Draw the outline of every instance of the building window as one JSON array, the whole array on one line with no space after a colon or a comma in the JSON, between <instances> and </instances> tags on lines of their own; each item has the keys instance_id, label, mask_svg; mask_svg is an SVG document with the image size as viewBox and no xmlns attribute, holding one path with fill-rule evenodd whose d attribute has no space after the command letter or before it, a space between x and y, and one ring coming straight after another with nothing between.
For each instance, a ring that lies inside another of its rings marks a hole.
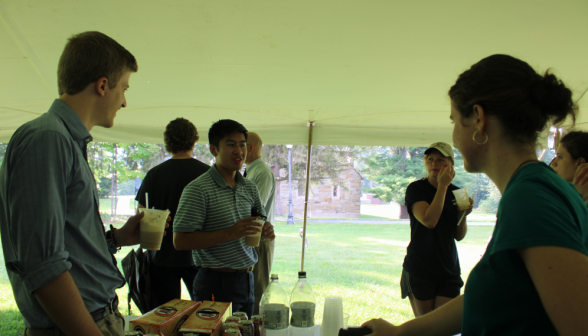
<instances>
[{"instance_id":1,"label":"building window","mask_svg":"<svg viewBox=\"0 0 588 336\"><path fill-rule=\"evenodd\" d=\"M303 197L305 194L305 184L301 183L299 183L297 188L298 190L298 195L299 197Z\"/></svg>"},{"instance_id":2,"label":"building window","mask_svg":"<svg viewBox=\"0 0 588 336\"><path fill-rule=\"evenodd\" d=\"M338 195L338 186L336 185L334 185L333 190L333 197L337 197Z\"/></svg>"}]
</instances>

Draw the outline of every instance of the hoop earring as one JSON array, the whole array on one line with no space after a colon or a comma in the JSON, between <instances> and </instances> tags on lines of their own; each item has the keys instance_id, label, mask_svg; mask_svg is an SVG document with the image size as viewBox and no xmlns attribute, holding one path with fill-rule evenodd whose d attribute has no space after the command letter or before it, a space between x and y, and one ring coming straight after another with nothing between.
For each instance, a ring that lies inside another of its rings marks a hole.
<instances>
[{"instance_id":1,"label":"hoop earring","mask_svg":"<svg viewBox=\"0 0 588 336\"><path fill-rule=\"evenodd\" d=\"M475 143L479 145L483 145L487 143L488 139L488 135L486 133L485 136L485 141L481 143L477 142L475 138L475 134L478 133L478 130L476 130L473 135L472 138Z\"/></svg>"}]
</instances>

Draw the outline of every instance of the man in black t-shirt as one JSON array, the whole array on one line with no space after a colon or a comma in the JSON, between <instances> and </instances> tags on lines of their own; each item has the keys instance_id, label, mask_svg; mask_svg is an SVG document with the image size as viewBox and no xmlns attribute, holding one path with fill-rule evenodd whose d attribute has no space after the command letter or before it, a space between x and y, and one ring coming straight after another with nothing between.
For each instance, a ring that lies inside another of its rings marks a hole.
<instances>
[{"instance_id":1,"label":"man in black t-shirt","mask_svg":"<svg viewBox=\"0 0 588 336\"><path fill-rule=\"evenodd\" d=\"M171 220L162 241L161 249L157 251L150 251L151 262L150 271L150 279L153 298L153 305L150 310L175 298L181 298L181 281L183 280L191 297L194 278L199 270L194 263L191 251L177 251L173 244L173 224L179 201L185 186L210 169L210 166L192 158L194 146L199 138L196 128L190 121L179 117L168 124L164 133L165 149L172 154L172 158L151 169L147 174L142 184L136 199L139 203L139 208L147 207L162 210L169 209ZM148 193L149 204L146 204L145 193Z\"/></svg>"}]
</instances>

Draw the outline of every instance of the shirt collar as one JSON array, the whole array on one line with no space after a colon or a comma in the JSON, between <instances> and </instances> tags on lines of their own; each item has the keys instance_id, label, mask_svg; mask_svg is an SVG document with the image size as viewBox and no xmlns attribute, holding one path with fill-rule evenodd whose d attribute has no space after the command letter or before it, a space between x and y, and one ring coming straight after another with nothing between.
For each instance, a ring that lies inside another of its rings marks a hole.
<instances>
[{"instance_id":1,"label":"shirt collar","mask_svg":"<svg viewBox=\"0 0 588 336\"><path fill-rule=\"evenodd\" d=\"M63 101L59 99L55 99L48 113L53 113L57 115L64 123L66 127L69 131L74 140L79 141L84 141L87 143L93 140L91 135L79 116L68 104Z\"/></svg>"},{"instance_id":2,"label":"shirt collar","mask_svg":"<svg viewBox=\"0 0 588 336\"><path fill-rule=\"evenodd\" d=\"M251 172L247 169L251 169L260 164L264 161L261 160L261 158L259 158L255 160L248 165L247 165L246 169L248 170L248 174Z\"/></svg>"},{"instance_id":3,"label":"shirt collar","mask_svg":"<svg viewBox=\"0 0 588 336\"><path fill-rule=\"evenodd\" d=\"M214 181L216 182L218 186L222 188L226 187L230 187L225 181L224 179L218 171L216 167L216 164L213 164L209 170L209 173ZM245 185L245 178L241 175L239 171L237 171L236 174L236 185Z\"/></svg>"}]
</instances>

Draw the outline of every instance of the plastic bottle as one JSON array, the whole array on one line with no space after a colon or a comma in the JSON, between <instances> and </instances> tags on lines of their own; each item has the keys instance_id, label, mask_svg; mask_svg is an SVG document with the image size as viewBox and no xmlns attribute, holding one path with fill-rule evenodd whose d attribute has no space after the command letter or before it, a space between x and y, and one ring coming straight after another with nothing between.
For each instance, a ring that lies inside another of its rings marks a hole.
<instances>
[{"instance_id":1,"label":"plastic bottle","mask_svg":"<svg viewBox=\"0 0 588 336\"><path fill-rule=\"evenodd\" d=\"M280 285L278 281L278 274L271 274L271 281L263 295L260 302L260 314L262 318L262 326L261 331L262 336L288 336L289 316L289 310L288 301L286 293Z\"/></svg>"},{"instance_id":2,"label":"plastic bottle","mask_svg":"<svg viewBox=\"0 0 588 336\"><path fill-rule=\"evenodd\" d=\"M290 307L292 312L290 324L291 328L290 336L314 336L314 320L316 304L315 296L310 286L306 280L306 272L299 272L298 274L299 280L292 291L290 299Z\"/></svg>"}]
</instances>

